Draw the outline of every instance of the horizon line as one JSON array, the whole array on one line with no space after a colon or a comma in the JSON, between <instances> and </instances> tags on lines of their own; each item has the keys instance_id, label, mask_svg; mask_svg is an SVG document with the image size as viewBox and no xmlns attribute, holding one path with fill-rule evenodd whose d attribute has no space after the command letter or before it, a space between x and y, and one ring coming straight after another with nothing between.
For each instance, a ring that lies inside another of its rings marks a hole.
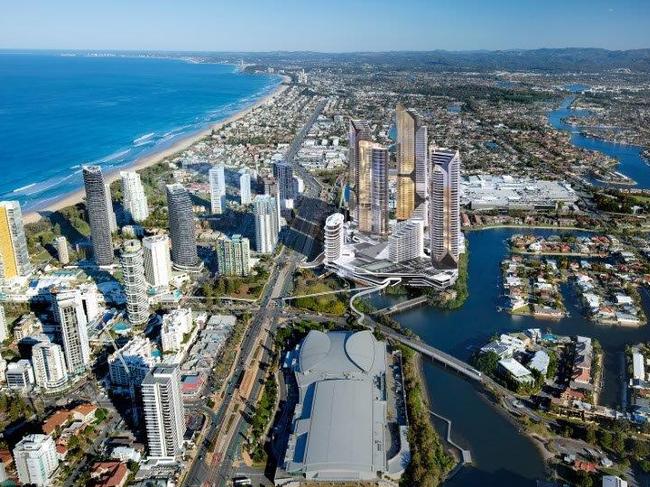
<instances>
[{"instance_id":1,"label":"horizon line","mask_svg":"<svg viewBox=\"0 0 650 487\"><path fill-rule=\"evenodd\" d=\"M547 50L591 50L611 52L622 52L645 51L650 50L650 46L646 47L623 49L611 49L600 47L583 47L567 46L565 47L506 48L500 49L424 49L372 50L345 51L307 50L288 50L284 49L274 50L209 50L165 49L117 48L20 48L0 47L0 52L90 52L119 53L177 53L200 54L273 54L277 53L296 54L327 54L331 55L348 54L384 54L417 53L423 54L430 53L444 53L459 54L482 53L511 52L527 52Z\"/></svg>"}]
</instances>

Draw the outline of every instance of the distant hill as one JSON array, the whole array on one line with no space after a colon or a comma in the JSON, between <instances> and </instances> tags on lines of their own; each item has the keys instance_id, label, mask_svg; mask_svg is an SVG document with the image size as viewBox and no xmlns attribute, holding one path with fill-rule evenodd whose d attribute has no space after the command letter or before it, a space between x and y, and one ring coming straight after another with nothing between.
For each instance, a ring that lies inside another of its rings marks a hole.
<instances>
[{"instance_id":1,"label":"distant hill","mask_svg":"<svg viewBox=\"0 0 650 487\"><path fill-rule=\"evenodd\" d=\"M271 65L289 64L293 62L303 65L357 65L367 63L375 68L420 70L427 71L492 71L497 70L551 72L599 72L617 69L628 69L638 72L650 72L650 49L644 49L617 51L595 48L565 48L560 49L511 50L493 51L414 51L338 53L292 52L251 53L213 53L215 57L227 56L248 62L265 63Z\"/></svg>"}]
</instances>

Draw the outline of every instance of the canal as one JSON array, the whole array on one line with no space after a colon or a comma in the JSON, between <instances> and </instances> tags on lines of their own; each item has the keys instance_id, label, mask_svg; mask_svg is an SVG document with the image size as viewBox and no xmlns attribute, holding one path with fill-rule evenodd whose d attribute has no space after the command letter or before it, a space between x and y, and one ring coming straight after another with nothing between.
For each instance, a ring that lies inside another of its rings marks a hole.
<instances>
[{"instance_id":1,"label":"canal","mask_svg":"<svg viewBox=\"0 0 650 487\"><path fill-rule=\"evenodd\" d=\"M473 352L496 334L538 328L562 335L585 335L599 340L605 353L605 386L600 402L612 406L619 406L621 399L621 357L626 344L650 340L650 326L635 328L606 327L592 323L584 318L572 286L568 285L562 288L569 316L559 321L541 320L498 311L502 291L500 287L500 263L507 254L506 240L515 233L533 233L537 235L551 235L551 230L492 229L467 233L469 252L469 298L461 309L454 311L442 311L429 307L416 309L394 316L402 325L412 330L425 342L467 361ZM545 478L545 463L536 445L519 431L515 425L486 399L478 386L425 360L424 371L432 409L453 421L452 438L471 452L475 464L462 470L444 485L450 486L534 486L535 480ZM379 295L374 303L381 306L395 302L397 298ZM650 317L650 302L644 294L645 313Z\"/></svg>"},{"instance_id":2,"label":"canal","mask_svg":"<svg viewBox=\"0 0 650 487\"><path fill-rule=\"evenodd\" d=\"M565 119L571 116L579 117L588 115L586 111L570 108L577 95L571 95L564 99L558 109L550 112L548 118L549 122L554 128L571 133L571 143L578 148L600 152L619 161L616 170L636 181L635 188L650 189L650 167L642 156L642 147L617 143L586 136L580 133L580 129L564 122ZM576 92L589 88L583 85L569 85L567 89Z\"/></svg>"}]
</instances>

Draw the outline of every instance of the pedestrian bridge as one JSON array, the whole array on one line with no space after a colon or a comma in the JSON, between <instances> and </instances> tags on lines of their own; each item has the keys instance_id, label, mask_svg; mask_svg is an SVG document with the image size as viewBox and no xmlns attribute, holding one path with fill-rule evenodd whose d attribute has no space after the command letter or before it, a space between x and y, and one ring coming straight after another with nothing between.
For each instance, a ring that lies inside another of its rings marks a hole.
<instances>
[{"instance_id":1,"label":"pedestrian bridge","mask_svg":"<svg viewBox=\"0 0 650 487\"><path fill-rule=\"evenodd\" d=\"M395 340L398 341L412 349L447 367L454 369L457 372L473 380L480 382L485 381L482 372L459 359L436 348L426 344L406 337L381 325L380 331Z\"/></svg>"}]
</instances>

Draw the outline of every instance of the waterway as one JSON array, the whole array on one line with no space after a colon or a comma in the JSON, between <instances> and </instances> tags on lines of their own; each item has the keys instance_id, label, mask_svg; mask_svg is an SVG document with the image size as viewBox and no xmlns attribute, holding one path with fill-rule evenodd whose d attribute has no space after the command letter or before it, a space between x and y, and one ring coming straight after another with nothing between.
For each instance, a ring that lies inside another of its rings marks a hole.
<instances>
[{"instance_id":1,"label":"waterway","mask_svg":"<svg viewBox=\"0 0 650 487\"><path fill-rule=\"evenodd\" d=\"M598 339L604 348L604 389L600 399L602 403L612 406L620 404L621 397L619 375L621 371L621 357L626 344L650 340L650 326L635 328L605 327L586 320L571 284L562 288L569 316L559 321L538 320L531 317L513 316L497 310L501 303L500 264L507 254L506 240L515 233L533 233L537 235L550 235L554 231L544 230L491 229L480 231L468 232L469 262L469 297L463 307L455 311L442 311L429 307L416 309L394 316L402 325L412 330L425 342L467 361L473 352L496 334L538 328L560 335L583 335ZM471 452L475 464L462 470L444 485L450 486L534 486L535 480L545 478L545 463L536 445L518 430L515 424L485 398L478 386L465 379L425 360L424 370L432 409L453 421L452 438ZM379 295L374 303L381 306L395 302L397 298ZM643 303L647 315L650 316L650 301L645 293Z\"/></svg>"},{"instance_id":2,"label":"waterway","mask_svg":"<svg viewBox=\"0 0 650 487\"><path fill-rule=\"evenodd\" d=\"M583 135L578 128L564 122L569 116L580 117L586 116L588 112L571 108L573 102L578 95L573 95L565 97L558 109L549 112L548 121L554 128L571 133L571 143L578 148L600 152L619 161L619 166L615 169L638 183L633 187L646 189L650 188L650 167L642 156L643 147L612 142ZM576 93L588 88L584 85L571 85L566 88Z\"/></svg>"}]
</instances>

